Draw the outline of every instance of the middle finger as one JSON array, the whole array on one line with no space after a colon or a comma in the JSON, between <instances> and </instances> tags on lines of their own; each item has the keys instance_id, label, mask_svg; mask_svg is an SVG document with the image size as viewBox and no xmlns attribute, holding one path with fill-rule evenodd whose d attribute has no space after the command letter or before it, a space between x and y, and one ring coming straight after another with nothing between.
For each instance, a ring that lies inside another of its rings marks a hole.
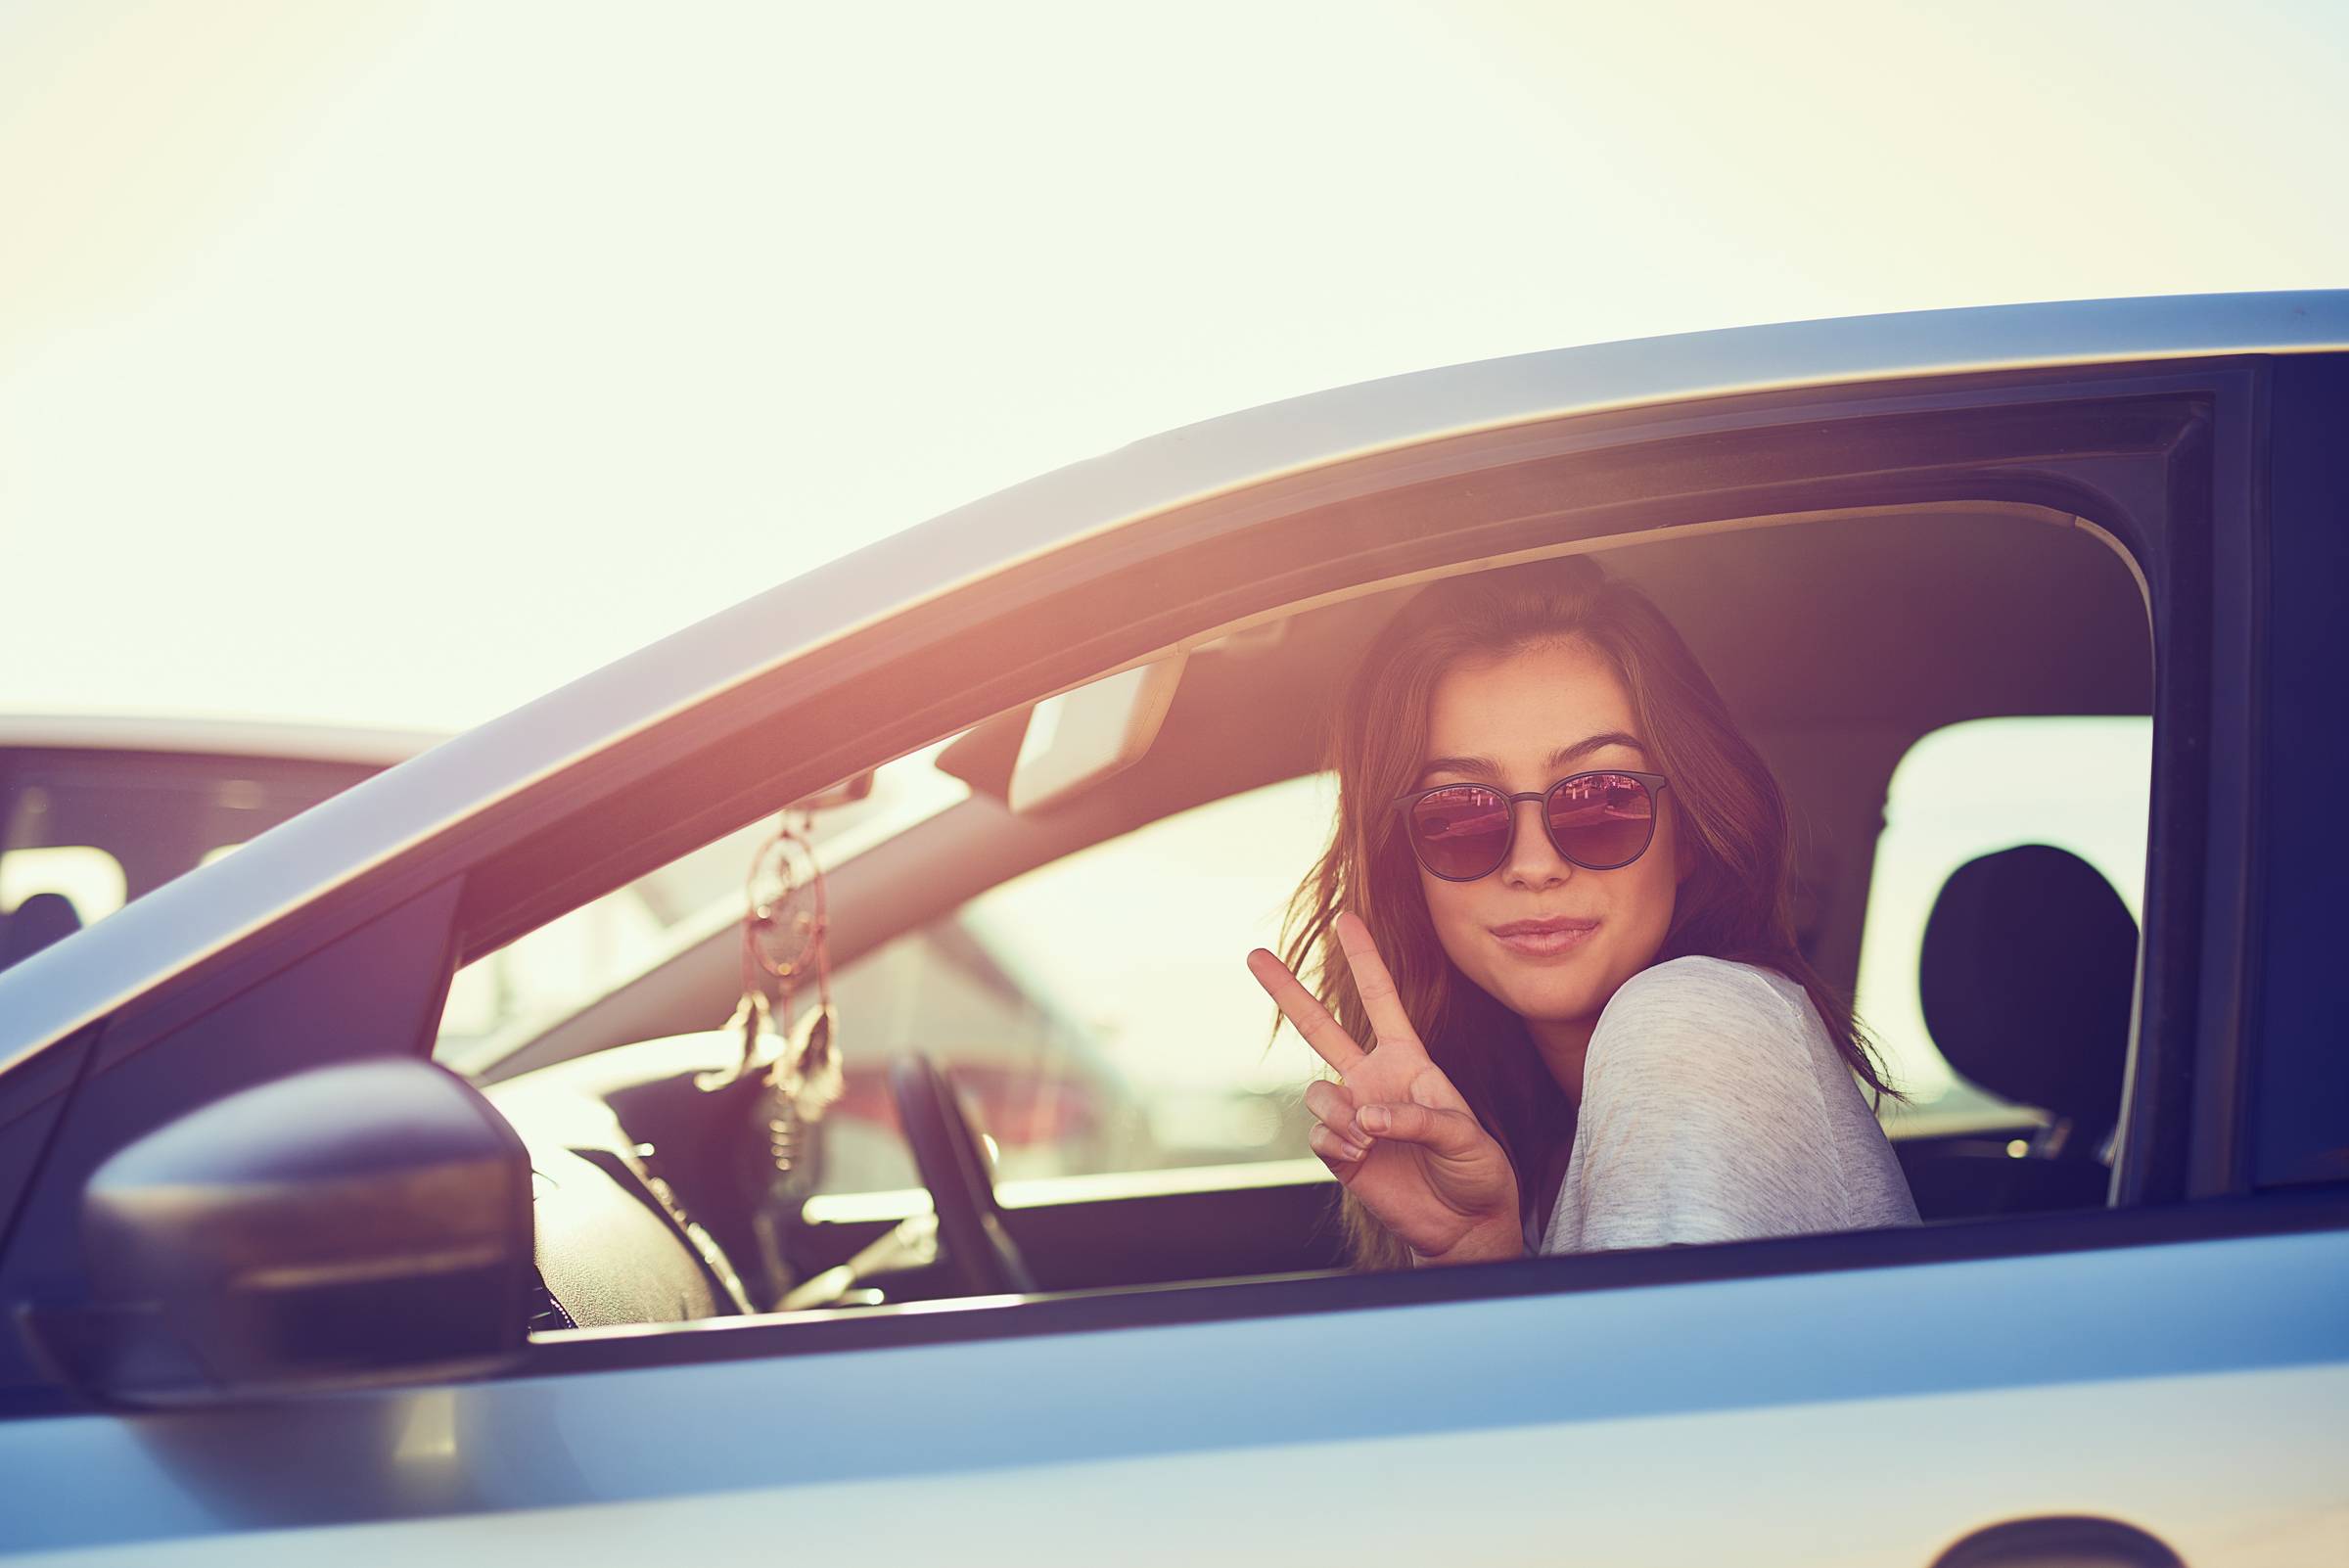
<instances>
[{"instance_id":1,"label":"middle finger","mask_svg":"<svg viewBox=\"0 0 2349 1568\"><path fill-rule=\"evenodd\" d=\"M1331 924L1355 983L1356 992L1380 1042L1417 1039L1415 1029L1404 1009L1394 982L1381 957L1365 922L1351 912L1339 914Z\"/></svg>"},{"instance_id":2,"label":"middle finger","mask_svg":"<svg viewBox=\"0 0 2349 1568\"><path fill-rule=\"evenodd\" d=\"M1366 1147L1370 1139L1358 1126L1352 1096L1341 1087L1326 1081L1314 1080L1307 1085L1304 1095L1305 1106L1315 1118L1346 1141Z\"/></svg>"}]
</instances>

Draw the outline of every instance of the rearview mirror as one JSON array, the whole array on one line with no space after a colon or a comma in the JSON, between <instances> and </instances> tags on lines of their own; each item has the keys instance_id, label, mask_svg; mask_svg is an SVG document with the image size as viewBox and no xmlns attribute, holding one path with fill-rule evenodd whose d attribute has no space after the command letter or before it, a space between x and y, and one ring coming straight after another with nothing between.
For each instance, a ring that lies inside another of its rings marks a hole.
<instances>
[{"instance_id":1,"label":"rearview mirror","mask_svg":"<svg viewBox=\"0 0 2349 1568\"><path fill-rule=\"evenodd\" d=\"M871 796L875 782L875 770L867 768L829 788L817 792L793 803L788 809L801 812L819 813L862 802Z\"/></svg>"},{"instance_id":2,"label":"rearview mirror","mask_svg":"<svg viewBox=\"0 0 2349 1568\"><path fill-rule=\"evenodd\" d=\"M1042 700L1031 712L1009 781L1008 803L1015 813L1038 810L1074 797L1131 765L1146 753L1167 715L1188 655L1176 652Z\"/></svg>"},{"instance_id":3,"label":"rearview mirror","mask_svg":"<svg viewBox=\"0 0 2349 1568\"><path fill-rule=\"evenodd\" d=\"M97 1400L127 1405L201 1404L325 1388L443 1380L494 1368L519 1354L526 1341L533 1255L530 1160L518 1134L470 1084L422 1060L398 1059L328 1067L249 1089L190 1113L118 1151L92 1176L84 1197L82 1223L90 1295L87 1309L34 1313L34 1332L68 1381Z\"/></svg>"}]
</instances>

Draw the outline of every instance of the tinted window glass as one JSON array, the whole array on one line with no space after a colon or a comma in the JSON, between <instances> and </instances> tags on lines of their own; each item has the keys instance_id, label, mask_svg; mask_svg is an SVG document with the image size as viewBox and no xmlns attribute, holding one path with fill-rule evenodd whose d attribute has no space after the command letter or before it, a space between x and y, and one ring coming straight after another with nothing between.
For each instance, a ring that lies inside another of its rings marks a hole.
<instances>
[{"instance_id":1,"label":"tinted window glass","mask_svg":"<svg viewBox=\"0 0 2349 1568\"><path fill-rule=\"evenodd\" d=\"M376 769L363 765L179 753L28 748L0 754L0 968L107 916L122 905L359 781Z\"/></svg>"}]
</instances>

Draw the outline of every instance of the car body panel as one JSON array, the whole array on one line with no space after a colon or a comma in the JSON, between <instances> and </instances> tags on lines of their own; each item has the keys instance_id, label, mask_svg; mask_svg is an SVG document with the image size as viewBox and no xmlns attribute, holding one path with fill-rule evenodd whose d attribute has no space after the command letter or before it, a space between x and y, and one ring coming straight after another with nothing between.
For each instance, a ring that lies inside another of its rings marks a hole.
<instances>
[{"instance_id":1,"label":"car body panel","mask_svg":"<svg viewBox=\"0 0 2349 1568\"><path fill-rule=\"evenodd\" d=\"M1615 1289L1547 1290L1577 1260L1555 1259L1471 1270L1535 1293L1329 1312L580 1372L233 1411L0 1423L0 1468L19 1501L0 1522L0 1545L21 1549L116 1545L143 1562L216 1561L207 1539L250 1563L330 1551L343 1562L432 1549L671 1557L764 1539L896 1561L963 1554L982 1561L1210 1560L1411 1562L1468 1540L1500 1562L1543 1545L1572 1560L1779 1564L1914 1562L1981 1524L2041 1511L2107 1513L2155 1532L2197 1565L2312 1563L2349 1545L2337 1475L2337 1416L2349 1387L2349 1231L2321 1230ZM1331 1499L1355 1481L1409 1499L1367 1535L1331 1542ZM821 1328L806 1322L681 1330L708 1343ZM585 1364L620 1334L556 1336ZM1805 1247L1799 1240L1734 1245L1747 1259ZM2090 1216L2073 1225L2125 1231L2125 1216ZM2061 1467L2043 1440L2062 1433ZM1881 1235L1887 1253L1918 1237Z\"/></svg>"}]
</instances>

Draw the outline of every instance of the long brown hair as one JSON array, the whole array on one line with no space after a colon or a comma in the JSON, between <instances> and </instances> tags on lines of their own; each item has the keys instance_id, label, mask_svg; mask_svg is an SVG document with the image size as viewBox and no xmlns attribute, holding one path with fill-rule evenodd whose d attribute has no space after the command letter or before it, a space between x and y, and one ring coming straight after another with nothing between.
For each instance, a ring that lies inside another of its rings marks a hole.
<instances>
[{"instance_id":1,"label":"long brown hair","mask_svg":"<svg viewBox=\"0 0 2349 1568\"><path fill-rule=\"evenodd\" d=\"M1802 985L1851 1069L1878 1097L1904 1098L1890 1086L1848 999L1832 989L1798 950L1791 912L1791 822L1776 782L1678 632L1638 588L1607 576L1589 556L1555 558L1444 579L1417 593L1371 646L1332 717L1329 751L1339 797L1331 843L1294 896L1283 930L1284 956L1352 1036L1367 1041L1372 1031L1332 938L1331 920L1344 907L1365 919L1428 1051L1508 1156L1518 1176L1522 1221L1531 1218L1544 1172L1571 1138L1575 1113L1518 1017L1458 972L1441 946L1426 907L1414 862L1389 806L1420 776L1435 686L1453 664L1571 640L1591 647L1622 678L1655 767L1669 777L1681 851L1692 862L1656 962L1697 953L1772 968ZM1405 1268L1408 1252L1349 1193L1343 1219L1356 1268Z\"/></svg>"}]
</instances>

